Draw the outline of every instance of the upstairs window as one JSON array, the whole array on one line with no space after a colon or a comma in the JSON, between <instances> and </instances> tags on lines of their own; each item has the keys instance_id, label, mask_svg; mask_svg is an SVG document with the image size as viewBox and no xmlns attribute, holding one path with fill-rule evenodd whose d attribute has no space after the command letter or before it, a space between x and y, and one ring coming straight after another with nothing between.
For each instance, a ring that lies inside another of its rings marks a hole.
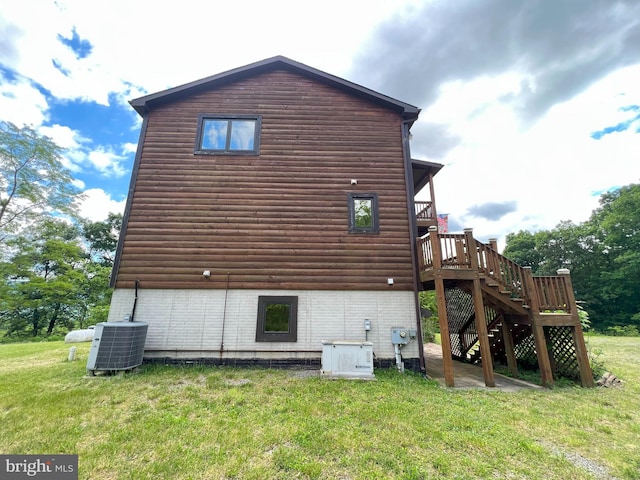
<instances>
[{"instance_id":1,"label":"upstairs window","mask_svg":"<svg viewBox=\"0 0 640 480\"><path fill-rule=\"evenodd\" d=\"M236 115L232 116L224 115L201 115L199 119L195 153L206 154L235 154L256 155L259 151L259 146L261 123L261 117L253 115Z\"/></svg>"},{"instance_id":2,"label":"upstairs window","mask_svg":"<svg viewBox=\"0 0 640 480\"><path fill-rule=\"evenodd\" d=\"M348 199L349 221L349 233L379 233L378 196L374 193L348 193Z\"/></svg>"}]
</instances>

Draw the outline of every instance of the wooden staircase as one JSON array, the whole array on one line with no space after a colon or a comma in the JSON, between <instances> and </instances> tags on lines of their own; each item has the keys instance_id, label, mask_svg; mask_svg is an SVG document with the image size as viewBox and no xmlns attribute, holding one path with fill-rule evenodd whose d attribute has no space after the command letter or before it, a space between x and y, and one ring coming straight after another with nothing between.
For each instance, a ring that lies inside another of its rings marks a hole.
<instances>
[{"instance_id":1,"label":"wooden staircase","mask_svg":"<svg viewBox=\"0 0 640 480\"><path fill-rule=\"evenodd\" d=\"M495 386L493 367L494 362L506 363L513 374L517 374L519 365L538 364L543 385L552 385L554 374L579 378L584 387L594 386L568 269L560 270L557 276L533 276L530 268L520 266L498 253L495 242L484 244L474 239L470 228L462 234L440 234L433 225L426 236L418 239L418 255L421 281L424 289L436 289L442 344L446 384L454 386L452 358L482 365L486 386Z\"/></svg>"}]
</instances>

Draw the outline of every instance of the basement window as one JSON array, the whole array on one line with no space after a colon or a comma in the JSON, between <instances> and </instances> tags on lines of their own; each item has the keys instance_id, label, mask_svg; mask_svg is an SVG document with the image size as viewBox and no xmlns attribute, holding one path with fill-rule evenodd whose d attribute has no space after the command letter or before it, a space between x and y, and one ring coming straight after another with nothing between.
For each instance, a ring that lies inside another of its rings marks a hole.
<instances>
[{"instance_id":1,"label":"basement window","mask_svg":"<svg viewBox=\"0 0 640 480\"><path fill-rule=\"evenodd\" d=\"M348 193L348 200L349 222L349 233L379 233L379 223L378 200L377 194L373 193Z\"/></svg>"},{"instance_id":2,"label":"basement window","mask_svg":"<svg viewBox=\"0 0 640 480\"><path fill-rule=\"evenodd\" d=\"M256 342L297 342L297 296L259 296L257 325L256 336Z\"/></svg>"},{"instance_id":3,"label":"basement window","mask_svg":"<svg viewBox=\"0 0 640 480\"><path fill-rule=\"evenodd\" d=\"M202 115L199 117L195 154L233 154L256 155L259 151L259 146L261 123L261 116L251 115Z\"/></svg>"}]
</instances>

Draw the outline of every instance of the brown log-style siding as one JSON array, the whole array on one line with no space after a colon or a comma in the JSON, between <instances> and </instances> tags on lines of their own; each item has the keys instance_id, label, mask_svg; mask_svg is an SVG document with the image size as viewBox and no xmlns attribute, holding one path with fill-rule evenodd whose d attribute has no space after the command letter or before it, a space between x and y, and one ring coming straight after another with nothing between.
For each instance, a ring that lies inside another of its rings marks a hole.
<instances>
[{"instance_id":1,"label":"brown log-style siding","mask_svg":"<svg viewBox=\"0 0 640 480\"><path fill-rule=\"evenodd\" d=\"M291 71L277 71L265 73L155 108L150 112L117 275L116 288L129 288L137 278L144 288L224 288L228 288L365 290L390 289L413 290L410 231L407 204L400 114ZM198 116L202 114L257 114L262 116L260 155L194 155ZM380 234L349 234L347 193L377 193L379 201ZM211 278L203 279L202 270L211 270ZM386 278L394 278L394 287L388 287ZM357 179L358 185L350 185L350 179Z\"/></svg>"}]
</instances>

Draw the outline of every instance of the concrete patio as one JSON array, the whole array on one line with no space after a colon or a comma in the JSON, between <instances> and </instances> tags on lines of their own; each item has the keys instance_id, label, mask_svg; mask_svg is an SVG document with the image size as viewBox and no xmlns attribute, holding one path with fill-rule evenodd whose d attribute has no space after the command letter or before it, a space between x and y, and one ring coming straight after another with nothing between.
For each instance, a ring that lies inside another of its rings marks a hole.
<instances>
[{"instance_id":1,"label":"concrete patio","mask_svg":"<svg viewBox=\"0 0 640 480\"><path fill-rule=\"evenodd\" d=\"M525 389L540 389L544 387L532 383L495 373L495 387L486 387L484 380L482 368L478 366L456 361L453 368L454 372L454 389L486 389L510 392L514 392ZM426 370L426 374L429 379L438 381L441 385L445 385L442 356L442 350L440 345L432 343L427 343L424 347L424 351Z\"/></svg>"}]
</instances>

